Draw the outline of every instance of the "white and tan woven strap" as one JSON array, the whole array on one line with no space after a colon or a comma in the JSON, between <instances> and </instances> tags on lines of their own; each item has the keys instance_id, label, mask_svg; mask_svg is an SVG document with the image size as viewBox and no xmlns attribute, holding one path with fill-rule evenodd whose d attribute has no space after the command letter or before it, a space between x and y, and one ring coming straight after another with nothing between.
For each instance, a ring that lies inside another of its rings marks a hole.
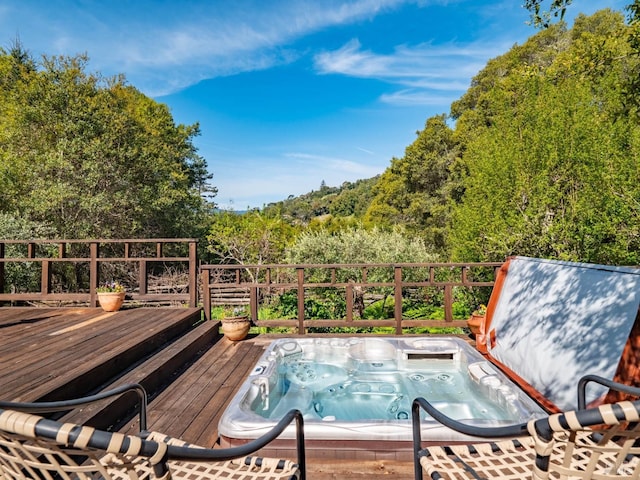
<instances>
[{"instance_id":1,"label":"white and tan woven strap","mask_svg":"<svg viewBox=\"0 0 640 480\"><path fill-rule=\"evenodd\" d=\"M523 480L527 478L526 472L530 472L535 458L532 439L528 437L515 441L509 440L497 442L468 445L458 445L446 447L428 447L423 451L428 455L421 455L420 462L429 479L437 473L441 478L462 479L471 479L486 478L508 480Z\"/></svg>"},{"instance_id":2,"label":"white and tan woven strap","mask_svg":"<svg viewBox=\"0 0 640 480\"><path fill-rule=\"evenodd\" d=\"M300 478L300 471L297 464L290 460L255 456L248 456L226 461L197 461L169 460L168 464L171 471L172 479L207 480L225 479L244 480L273 480L296 479ZM192 448L204 448L199 446L189 444L179 439L172 438L157 432L153 432L148 436L148 440L164 442L170 445L185 446Z\"/></svg>"}]
</instances>

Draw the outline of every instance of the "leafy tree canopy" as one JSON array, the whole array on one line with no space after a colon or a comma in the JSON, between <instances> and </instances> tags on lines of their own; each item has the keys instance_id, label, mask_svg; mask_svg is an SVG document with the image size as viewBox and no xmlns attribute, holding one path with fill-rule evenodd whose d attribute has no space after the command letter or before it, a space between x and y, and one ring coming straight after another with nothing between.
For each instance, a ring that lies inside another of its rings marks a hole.
<instances>
[{"instance_id":1,"label":"leafy tree canopy","mask_svg":"<svg viewBox=\"0 0 640 480\"><path fill-rule=\"evenodd\" d=\"M207 237L208 243L208 250L214 257L215 263L228 264L252 264L256 265L280 262L284 255L285 248L296 239L297 228L284 221L281 216L275 216L255 210L240 215L230 211L223 211L215 214Z\"/></svg>"},{"instance_id":2,"label":"leafy tree canopy","mask_svg":"<svg viewBox=\"0 0 640 480\"><path fill-rule=\"evenodd\" d=\"M461 136L466 139L464 161L469 173L463 182L464 194L454 205L448 231L454 260L501 260L512 254L604 263L633 264L640 262L640 188L640 153L638 149L639 127L635 114L630 115L625 93L627 75L637 67L637 57L629 55L630 48L625 35L627 28L621 15L606 9L590 17L580 16L570 32L559 26L553 26L488 65L491 70L479 73L481 81L461 100L458 127ZM532 47L542 62L513 61Z\"/></svg>"},{"instance_id":3,"label":"leafy tree canopy","mask_svg":"<svg viewBox=\"0 0 640 480\"><path fill-rule=\"evenodd\" d=\"M320 264L380 263L385 264L419 262L425 263L437 261L437 256L433 254L421 238L407 233L402 227L397 227L391 231L375 228L358 228L332 233L325 230L309 231L303 232L287 250L286 257L287 263ZM369 269L368 278L373 281L388 279L388 272L383 273L387 277L378 278L379 272L375 269ZM341 273L348 276L355 273L346 269ZM320 274L328 274L325 270ZM346 277L340 280L345 281Z\"/></svg>"},{"instance_id":4,"label":"leafy tree canopy","mask_svg":"<svg viewBox=\"0 0 640 480\"><path fill-rule=\"evenodd\" d=\"M534 26L540 28L549 28L553 18L558 19L562 21L566 12L566 8L572 3L572 0L551 0L549 3L549 10L544 10L545 0L525 0L523 5L531 14L531 21Z\"/></svg>"},{"instance_id":5,"label":"leafy tree canopy","mask_svg":"<svg viewBox=\"0 0 640 480\"><path fill-rule=\"evenodd\" d=\"M196 234L203 214L211 207L202 195L216 191L206 183L212 178L207 172L205 160L198 155L192 141L199 133L198 125L176 125L167 107L150 99L126 83L124 77L106 78L86 71L87 57L83 55L72 57L44 57L37 63L18 44L9 51L0 50L0 183L0 211L35 222L46 222L63 238L192 236Z\"/></svg>"},{"instance_id":6,"label":"leafy tree canopy","mask_svg":"<svg viewBox=\"0 0 640 480\"><path fill-rule=\"evenodd\" d=\"M314 220L322 222L332 217L338 217L342 218L351 217L358 219L362 218L371 200L371 188L377 181L378 177L352 182L344 182L340 187L329 187L323 180L319 189L297 197L291 196L285 200L269 204L264 210L269 215L277 214L293 224L302 225L307 225Z\"/></svg>"}]
</instances>

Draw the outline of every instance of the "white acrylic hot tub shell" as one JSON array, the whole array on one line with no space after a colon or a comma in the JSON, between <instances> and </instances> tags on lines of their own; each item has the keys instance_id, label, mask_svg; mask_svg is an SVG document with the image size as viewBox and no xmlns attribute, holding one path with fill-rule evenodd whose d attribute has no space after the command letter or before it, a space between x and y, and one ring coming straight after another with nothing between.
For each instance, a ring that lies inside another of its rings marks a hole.
<instances>
[{"instance_id":1,"label":"white acrylic hot tub shell","mask_svg":"<svg viewBox=\"0 0 640 480\"><path fill-rule=\"evenodd\" d=\"M250 410L250 404L260 390L260 384L266 382L276 367L275 361L280 357L304 354L315 358L319 361L329 361L346 350L354 362L371 362L395 360L400 368L404 368L411 364L411 358L420 358L425 355L448 355L463 365L472 379L494 395L499 396L502 402L516 402L521 422L545 415L544 411L514 384L464 341L455 337L403 337L312 338L280 339L273 342L264 353L249 376L229 404L219 423L219 432L221 436L234 439L253 439L268 432L276 423L277 419L268 419ZM341 421L329 417L323 419L304 410L310 401L302 395L300 399L300 405L292 405L305 413L305 438L309 440L410 441L412 437L411 420L391 420ZM423 440L438 442L466 441L470 439L433 421L426 419L422 423ZM495 421L464 419L467 423L479 425L498 425ZM295 438L295 429L292 424L280 438Z\"/></svg>"}]
</instances>

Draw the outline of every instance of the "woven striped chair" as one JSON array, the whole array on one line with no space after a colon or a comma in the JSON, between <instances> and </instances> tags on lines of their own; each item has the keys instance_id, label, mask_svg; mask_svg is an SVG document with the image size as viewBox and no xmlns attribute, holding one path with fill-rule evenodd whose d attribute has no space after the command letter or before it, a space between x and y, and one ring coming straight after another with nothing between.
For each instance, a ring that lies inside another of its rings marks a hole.
<instances>
[{"instance_id":1,"label":"woven striped chair","mask_svg":"<svg viewBox=\"0 0 640 480\"><path fill-rule=\"evenodd\" d=\"M444 415L423 398L414 399L412 410L415 479L422 480L424 472L431 479L497 479L522 480L530 478L537 479L584 479L603 480L640 478L640 401L625 401L602 405L596 408L585 409L585 388L588 383L595 382L634 396L640 396L640 389L619 384L594 376L588 376L581 379L578 389L578 410L555 414L523 424L491 428L466 425ZM455 430L468 435L490 439L478 444L422 447L420 424L420 414L421 408L439 422Z\"/></svg>"},{"instance_id":2,"label":"woven striped chair","mask_svg":"<svg viewBox=\"0 0 640 480\"><path fill-rule=\"evenodd\" d=\"M42 480L67 479L169 479L207 480L212 479L252 479L265 480L288 479L304 479L305 471L303 421L300 411L292 410L267 434L242 446L224 449L211 449L194 446L158 433L146 431L146 394L140 385L127 385L104 393L71 401L39 403L22 403L0 402L0 479L5 480L23 480L27 478ZM139 395L140 436L102 431L86 426L59 422L36 415L37 413L65 411L111 397L134 391ZM289 460L265 458L251 455L278 437L294 419L296 421L297 463Z\"/></svg>"}]
</instances>

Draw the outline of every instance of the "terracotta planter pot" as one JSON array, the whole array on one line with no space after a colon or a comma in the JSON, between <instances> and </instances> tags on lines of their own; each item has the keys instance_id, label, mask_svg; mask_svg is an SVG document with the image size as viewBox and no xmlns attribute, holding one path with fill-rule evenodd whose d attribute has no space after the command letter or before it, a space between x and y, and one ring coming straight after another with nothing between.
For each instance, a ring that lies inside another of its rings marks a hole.
<instances>
[{"instance_id":1,"label":"terracotta planter pot","mask_svg":"<svg viewBox=\"0 0 640 480\"><path fill-rule=\"evenodd\" d=\"M244 339L248 334L252 322L246 317L231 317L221 320L222 330L225 336L232 341L238 341Z\"/></svg>"},{"instance_id":2,"label":"terracotta planter pot","mask_svg":"<svg viewBox=\"0 0 640 480\"><path fill-rule=\"evenodd\" d=\"M118 311L122 306L124 302L125 296L125 292L103 292L97 294L98 298L98 302L104 311L111 312Z\"/></svg>"},{"instance_id":3,"label":"terracotta planter pot","mask_svg":"<svg viewBox=\"0 0 640 480\"><path fill-rule=\"evenodd\" d=\"M481 334L484 329L484 324L486 316L484 315L477 315L473 314L467 321L467 325L471 331L472 335L477 335Z\"/></svg>"}]
</instances>

